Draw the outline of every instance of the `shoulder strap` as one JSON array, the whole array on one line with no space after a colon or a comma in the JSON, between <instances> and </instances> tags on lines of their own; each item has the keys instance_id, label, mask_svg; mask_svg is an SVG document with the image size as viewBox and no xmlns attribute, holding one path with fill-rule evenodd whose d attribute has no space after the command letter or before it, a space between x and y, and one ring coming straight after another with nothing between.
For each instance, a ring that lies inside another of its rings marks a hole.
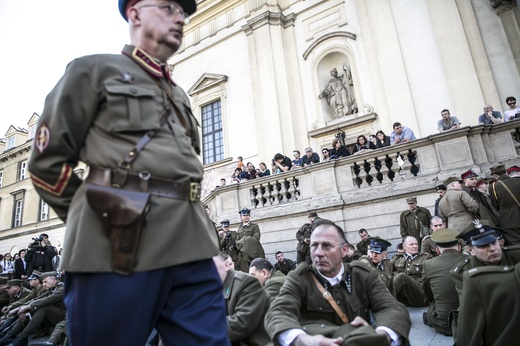
<instances>
[{"instance_id":1,"label":"shoulder strap","mask_svg":"<svg viewBox=\"0 0 520 346\"><path fill-rule=\"evenodd\" d=\"M499 179L498 183L500 183L507 191L516 203L518 207L520 207L520 203L516 197L514 195L508 186L501 181Z\"/></svg>"},{"instance_id":2,"label":"shoulder strap","mask_svg":"<svg viewBox=\"0 0 520 346\"><path fill-rule=\"evenodd\" d=\"M332 307L336 313L340 318L344 324L348 324L350 322L345 314L337 304L332 297L332 296L321 284L316 277L312 271L310 271L310 274L314 281L317 287L324 297Z\"/></svg>"}]
</instances>

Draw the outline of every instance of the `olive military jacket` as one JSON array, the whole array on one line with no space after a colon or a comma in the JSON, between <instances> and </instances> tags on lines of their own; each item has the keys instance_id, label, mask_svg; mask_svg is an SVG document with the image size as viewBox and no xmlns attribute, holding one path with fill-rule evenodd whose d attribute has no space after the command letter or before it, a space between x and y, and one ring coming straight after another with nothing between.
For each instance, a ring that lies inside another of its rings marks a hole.
<instances>
[{"instance_id":1,"label":"olive military jacket","mask_svg":"<svg viewBox=\"0 0 520 346\"><path fill-rule=\"evenodd\" d=\"M460 303L460 309L458 319L458 327L456 335L456 345L463 346L474 346L487 345L504 346L515 345L520 337L520 329L518 323L520 319L520 307L518 293L520 289L520 264L513 266L493 266L476 268L464 273L463 278L463 290Z\"/></svg>"},{"instance_id":2,"label":"olive military jacket","mask_svg":"<svg viewBox=\"0 0 520 346\"><path fill-rule=\"evenodd\" d=\"M430 304L429 308L432 312L432 314L442 327L449 330L448 316L450 311L457 310L459 304L458 295L453 281L450 277L450 272L453 267L466 256L454 250L449 249L444 251L441 255L424 262L424 275L422 281L422 288L426 298Z\"/></svg>"},{"instance_id":3,"label":"olive military jacket","mask_svg":"<svg viewBox=\"0 0 520 346\"><path fill-rule=\"evenodd\" d=\"M251 261L256 258L265 258L265 252L260 242L261 233L258 225L250 222L248 225L241 224L237 231L236 243L238 249L242 254L242 255L247 261Z\"/></svg>"},{"instance_id":4,"label":"olive military jacket","mask_svg":"<svg viewBox=\"0 0 520 346\"><path fill-rule=\"evenodd\" d=\"M423 207L417 207L418 210L415 212L410 211L412 210L407 210L401 213L400 218L400 231L401 237L412 236L416 238L419 244L419 249L421 244L421 224L426 227L429 227L430 222L431 218L431 214L429 210Z\"/></svg>"},{"instance_id":5,"label":"olive military jacket","mask_svg":"<svg viewBox=\"0 0 520 346\"><path fill-rule=\"evenodd\" d=\"M491 202L498 211L499 217L499 226L508 231L505 235L508 245L516 245L520 244L520 207L514 199L513 195L517 201L520 201L520 176L507 179L499 180L490 186L490 194ZM507 191L505 185L511 191L512 195Z\"/></svg>"},{"instance_id":6,"label":"olive military jacket","mask_svg":"<svg viewBox=\"0 0 520 346\"><path fill-rule=\"evenodd\" d=\"M454 266L450 273L451 278L455 283L457 292L459 296L459 300L462 293L463 283L463 274L471 269L479 267L489 266L491 265L481 262L476 256L466 256ZM520 262L520 245L515 245L513 246L508 246L503 249L501 261L498 263L492 265L496 266L509 266L514 265Z\"/></svg>"},{"instance_id":7,"label":"olive military jacket","mask_svg":"<svg viewBox=\"0 0 520 346\"><path fill-rule=\"evenodd\" d=\"M423 266L426 260L432 258L432 255L419 253L412 259L411 257L404 254L396 254L394 257L395 261L393 261L394 267L394 275L398 273L405 273L414 279L420 284L422 283Z\"/></svg>"},{"instance_id":8,"label":"olive military jacket","mask_svg":"<svg viewBox=\"0 0 520 346\"><path fill-rule=\"evenodd\" d=\"M265 322L266 329L270 337L276 341L281 332L292 329L316 330L315 325L341 326L342 322L336 313L317 287L311 275L311 270L330 293L351 322L357 315L370 322L370 315L372 311L375 321L375 325L388 327L404 338L404 345L407 342L411 325L411 321L407 311L389 292L379 277L378 273L363 263L358 262L343 264L345 269L343 277L339 284L331 287L326 280L317 273L314 267L302 261L297 268L289 273L279 295L272 304L266 315Z\"/></svg>"},{"instance_id":9,"label":"olive military jacket","mask_svg":"<svg viewBox=\"0 0 520 346\"><path fill-rule=\"evenodd\" d=\"M29 163L29 171L36 189L41 196L66 223L66 231L61 262L61 268L71 272L112 272L110 242L102 227L102 222L87 201L85 185L73 171L78 162L114 169L148 130L160 129L156 135L140 153L129 169L135 173L144 172L152 177L160 177L178 182L201 182L203 175L203 167L196 153L200 150L197 123L191 112L187 96L181 88L162 77L161 66L145 52L132 46L125 46L122 55L96 55L79 58L69 64L64 75L48 96L39 122L33 150ZM147 223L141 238L136 271L146 271L210 258L218 253L218 239L201 202L151 195ZM179 121L179 115L171 111L164 126L160 127L160 117L168 102L166 94L158 85L157 80L172 91L173 97L181 116L190 124L191 131L186 131Z\"/></svg>"},{"instance_id":10,"label":"olive military jacket","mask_svg":"<svg viewBox=\"0 0 520 346\"><path fill-rule=\"evenodd\" d=\"M281 272L277 270L274 270L269 279L264 283L264 288L268 294L271 302L277 297L279 293L281 288L285 282L286 276Z\"/></svg>"},{"instance_id":11,"label":"olive military jacket","mask_svg":"<svg viewBox=\"0 0 520 346\"><path fill-rule=\"evenodd\" d=\"M365 255L358 260L367 264L377 270L379 274L381 279L389 291L395 296L395 291L393 285L393 281L394 269L393 263L389 259L385 258L378 264L373 263L369 257Z\"/></svg>"},{"instance_id":12,"label":"olive military jacket","mask_svg":"<svg viewBox=\"0 0 520 346\"><path fill-rule=\"evenodd\" d=\"M448 228L458 231L459 233L465 230L467 226L471 224L473 219L475 219L478 214L479 209L479 205L466 191L452 189L448 189L445 195L441 200L439 204L440 214L438 215L445 220Z\"/></svg>"},{"instance_id":13,"label":"olive military jacket","mask_svg":"<svg viewBox=\"0 0 520 346\"><path fill-rule=\"evenodd\" d=\"M263 321L266 312L269 307L270 300L268 294L261 285L258 279L248 274L232 270L229 270L223 284L223 291L227 309L227 317L228 335L232 345L255 346L265 346L270 340L265 330Z\"/></svg>"},{"instance_id":14,"label":"olive military jacket","mask_svg":"<svg viewBox=\"0 0 520 346\"><path fill-rule=\"evenodd\" d=\"M41 285L37 288L33 288L27 296L11 304L10 303L11 310L21 306L30 301L38 297L43 295L47 292L43 286L44 285Z\"/></svg>"}]
</instances>

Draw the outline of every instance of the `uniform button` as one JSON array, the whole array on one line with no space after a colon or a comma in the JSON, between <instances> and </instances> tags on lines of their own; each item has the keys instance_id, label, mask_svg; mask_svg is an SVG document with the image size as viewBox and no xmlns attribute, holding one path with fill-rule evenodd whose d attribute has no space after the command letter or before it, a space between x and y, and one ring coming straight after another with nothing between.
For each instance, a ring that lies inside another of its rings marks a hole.
<instances>
[{"instance_id":1,"label":"uniform button","mask_svg":"<svg viewBox=\"0 0 520 346\"><path fill-rule=\"evenodd\" d=\"M342 303L338 300L337 303L339 305Z\"/></svg>"},{"instance_id":2,"label":"uniform button","mask_svg":"<svg viewBox=\"0 0 520 346\"><path fill-rule=\"evenodd\" d=\"M325 325L323 324L320 325L321 328L325 328Z\"/></svg>"},{"instance_id":3,"label":"uniform button","mask_svg":"<svg viewBox=\"0 0 520 346\"><path fill-rule=\"evenodd\" d=\"M319 310L321 311L322 309L320 306Z\"/></svg>"},{"instance_id":4,"label":"uniform button","mask_svg":"<svg viewBox=\"0 0 520 346\"><path fill-rule=\"evenodd\" d=\"M137 93L137 89L133 88L131 88L130 91L131 94L135 95Z\"/></svg>"}]
</instances>

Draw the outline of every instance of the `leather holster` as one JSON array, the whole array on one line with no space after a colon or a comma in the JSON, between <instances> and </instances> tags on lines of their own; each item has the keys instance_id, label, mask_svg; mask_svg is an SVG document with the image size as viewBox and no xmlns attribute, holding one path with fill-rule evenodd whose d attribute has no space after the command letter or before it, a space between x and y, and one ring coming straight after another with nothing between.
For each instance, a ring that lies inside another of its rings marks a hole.
<instances>
[{"instance_id":1,"label":"leather holster","mask_svg":"<svg viewBox=\"0 0 520 346\"><path fill-rule=\"evenodd\" d=\"M86 183L86 194L88 202L92 208L100 218L103 224L104 230L110 239L112 255L112 267L115 272L122 275L131 275L138 261L138 252L141 235L147 219L149 208L150 194L145 192L134 191L98 185L90 183Z\"/></svg>"}]
</instances>

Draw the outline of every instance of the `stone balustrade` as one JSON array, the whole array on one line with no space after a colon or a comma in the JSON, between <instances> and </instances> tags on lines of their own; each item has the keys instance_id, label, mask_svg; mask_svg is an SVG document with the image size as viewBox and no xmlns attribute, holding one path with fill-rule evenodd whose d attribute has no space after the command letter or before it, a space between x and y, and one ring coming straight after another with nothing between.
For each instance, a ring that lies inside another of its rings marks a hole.
<instances>
[{"instance_id":1,"label":"stone balustrade","mask_svg":"<svg viewBox=\"0 0 520 346\"><path fill-rule=\"evenodd\" d=\"M520 126L520 122L511 122L492 126L481 125L433 135L407 143L364 152L360 154L316 164L282 173L219 188L204 199L209 206L214 220L230 219L233 227L238 227L240 220L238 211L245 207L252 209L252 220L260 225L263 243L267 253L272 254L278 250L286 251L293 259L296 242L295 235L298 228L307 221L308 212L315 211L322 217L333 220L347 231L347 237L353 244L359 241L357 231L365 227L371 235L378 235L395 243L400 243L399 214L406 209L405 197L418 196L418 204L433 211L433 205L437 196L434 188L450 175L458 175L470 168L482 176L488 173L490 167L500 162L507 165L520 164L518 153L520 144L514 140L514 134Z\"/></svg>"}]
</instances>

